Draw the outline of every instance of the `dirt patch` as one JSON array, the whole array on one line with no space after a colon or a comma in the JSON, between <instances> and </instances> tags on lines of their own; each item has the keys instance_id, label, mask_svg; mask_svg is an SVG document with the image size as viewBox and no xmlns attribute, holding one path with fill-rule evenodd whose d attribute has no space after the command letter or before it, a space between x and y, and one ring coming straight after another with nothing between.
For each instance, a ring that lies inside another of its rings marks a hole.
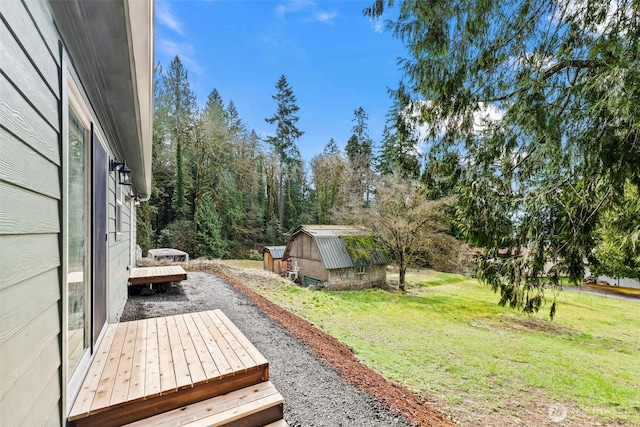
<instances>
[{"instance_id":1,"label":"dirt patch","mask_svg":"<svg viewBox=\"0 0 640 427\"><path fill-rule=\"evenodd\" d=\"M524 317L505 315L497 318L493 318L489 321L497 327L513 331L536 331L560 335L581 333L578 329L574 328L547 320L539 319L531 317Z\"/></svg>"}]
</instances>

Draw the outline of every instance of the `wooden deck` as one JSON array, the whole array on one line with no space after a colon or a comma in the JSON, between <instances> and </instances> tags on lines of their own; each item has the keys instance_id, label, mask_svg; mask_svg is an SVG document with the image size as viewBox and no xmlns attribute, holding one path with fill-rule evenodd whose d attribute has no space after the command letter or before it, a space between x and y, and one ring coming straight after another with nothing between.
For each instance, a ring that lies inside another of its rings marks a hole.
<instances>
[{"instance_id":1,"label":"wooden deck","mask_svg":"<svg viewBox=\"0 0 640 427\"><path fill-rule=\"evenodd\" d=\"M68 419L72 426L98 425L103 426L114 426L129 423L268 381L268 362L249 341L220 310L213 310L109 325Z\"/></svg>"},{"instance_id":2,"label":"wooden deck","mask_svg":"<svg viewBox=\"0 0 640 427\"><path fill-rule=\"evenodd\" d=\"M187 274L181 266L174 265L170 266L163 266L151 267L133 268L130 273L129 282L130 285L137 285L159 283L165 283L181 281L187 279Z\"/></svg>"}]
</instances>

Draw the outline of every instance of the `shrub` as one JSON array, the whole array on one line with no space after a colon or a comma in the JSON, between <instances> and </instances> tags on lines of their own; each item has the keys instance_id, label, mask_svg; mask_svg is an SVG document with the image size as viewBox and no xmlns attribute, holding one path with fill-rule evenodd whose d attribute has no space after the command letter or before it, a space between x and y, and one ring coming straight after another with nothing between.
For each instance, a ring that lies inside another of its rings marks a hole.
<instances>
[{"instance_id":1,"label":"shrub","mask_svg":"<svg viewBox=\"0 0 640 427\"><path fill-rule=\"evenodd\" d=\"M263 259L262 254L258 251L259 250L251 249L249 253L249 260L256 261L262 261Z\"/></svg>"}]
</instances>

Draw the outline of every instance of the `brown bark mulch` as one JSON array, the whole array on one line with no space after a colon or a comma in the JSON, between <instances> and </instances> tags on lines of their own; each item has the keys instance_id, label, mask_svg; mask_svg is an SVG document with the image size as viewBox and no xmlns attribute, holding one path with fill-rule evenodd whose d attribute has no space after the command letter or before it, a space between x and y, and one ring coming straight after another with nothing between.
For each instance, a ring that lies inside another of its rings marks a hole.
<instances>
[{"instance_id":1,"label":"brown bark mulch","mask_svg":"<svg viewBox=\"0 0 640 427\"><path fill-rule=\"evenodd\" d=\"M441 427L458 425L444 414L430 406L426 400L403 386L392 383L365 365L357 359L350 348L333 337L322 331L306 320L278 306L249 288L237 280L222 273L208 270L206 272L218 275L229 283L260 307L260 309L293 335L307 344L316 355L324 360L333 368L337 370L344 379L355 387L374 396L381 402L407 419L407 421L417 426Z\"/></svg>"}]
</instances>

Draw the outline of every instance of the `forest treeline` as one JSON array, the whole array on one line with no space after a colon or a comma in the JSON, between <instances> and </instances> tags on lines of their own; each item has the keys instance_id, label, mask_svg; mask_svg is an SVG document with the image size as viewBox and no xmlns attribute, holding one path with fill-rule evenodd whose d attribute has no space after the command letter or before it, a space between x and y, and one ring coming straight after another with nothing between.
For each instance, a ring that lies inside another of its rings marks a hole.
<instances>
[{"instance_id":1,"label":"forest treeline","mask_svg":"<svg viewBox=\"0 0 640 427\"><path fill-rule=\"evenodd\" d=\"M401 116L410 100L402 84L390 94L390 109L382 140L376 145L369 135L367 113L361 106L354 110L352 133L342 152L334 138L328 141L321 154L306 162L302 159L296 143L305 131L298 128L299 110L292 87L283 75L274 86L274 114L264 119L274 126L272 135L262 139L242 119L232 100L225 101L214 88L201 108L191 88L187 71L177 55L165 69L157 64L154 79L153 163L152 193L148 202L142 204L137 215L138 242L144 253L152 247L172 247L187 251L194 257L246 257L254 250L260 251L264 245L284 244L292 231L301 224L330 224L339 219L339 211L346 206L370 204L376 183L382 175L396 174L411 181L421 180L428 183L427 198L438 198L453 189L453 182L431 179L433 171L445 165L450 168L459 162L441 162L425 168L416 148L416 140Z\"/></svg>"}]
</instances>

